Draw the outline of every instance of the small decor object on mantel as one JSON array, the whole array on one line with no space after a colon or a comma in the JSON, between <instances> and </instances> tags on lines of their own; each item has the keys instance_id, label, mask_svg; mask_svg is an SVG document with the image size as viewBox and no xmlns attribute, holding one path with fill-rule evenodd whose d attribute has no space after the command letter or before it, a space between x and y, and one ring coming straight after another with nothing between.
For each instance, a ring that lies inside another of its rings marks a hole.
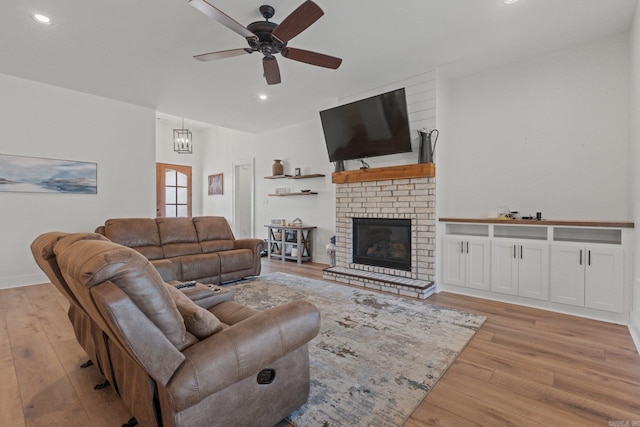
<instances>
[{"instance_id":1,"label":"small decor object on mantel","mask_svg":"<svg viewBox=\"0 0 640 427\"><path fill-rule=\"evenodd\" d=\"M294 176L301 176L301 169L299 168L295 168L295 171Z\"/></svg>"},{"instance_id":2,"label":"small decor object on mantel","mask_svg":"<svg viewBox=\"0 0 640 427\"><path fill-rule=\"evenodd\" d=\"M426 131L426 128L418 131L420 137L419 154L419 158L418 163L434 163L434 157L437 140L440 132L436 129L430 131ZM432 138L433 140L433 146L432 143Z\"/></svg>"},{"instance_id":3,"label":"small decor object on mantel","mask_svg":"<svg viewBox=\"0 0 640 427\"><path fill-rule=\"evenodd\" d=\"M272 166L272 175L275 176L279 176L284 174L283 167L281 160L274 160L274 164Z\"/></svg>"}]
</instances>

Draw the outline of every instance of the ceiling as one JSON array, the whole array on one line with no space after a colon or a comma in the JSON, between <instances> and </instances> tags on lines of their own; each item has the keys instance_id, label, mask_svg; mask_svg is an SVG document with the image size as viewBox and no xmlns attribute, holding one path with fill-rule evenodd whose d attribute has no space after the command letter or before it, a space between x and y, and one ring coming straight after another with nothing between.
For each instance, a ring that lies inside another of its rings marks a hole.
<instances>
[{"instance_id":1,"label":"ceiling","mask_svg":"<svg viewBox=\"0 0 640 427\"><path fill-rule=\"evenodd\" d=\"M315 67L278 56L282 79L281 84L268 87L262 75L261 56L257 53L207 62L195 61L193 55L247 46L243 38L190 6L186 0L22 0L3 1L0 7L0 73L16 76L148 107L167 114L255 133L285 126L316 117L319 110L335 105L338 99L370 90L439 66L453 73L466 72L629 31L638 0L523 0L507 6L500 0L315 0L326 14L314 24L288 43L290 47L312 50L344 59L338 71ZM244 25L263 19L258 11L261 1L208 0L213 5ZM278 23L304 0L269 0L276 11L271 21ZM35 12L50 15L53 25L37 25L30 15ZM258 94L268 94L268 101L259 101Z\"/></svg>"}]
</instances>

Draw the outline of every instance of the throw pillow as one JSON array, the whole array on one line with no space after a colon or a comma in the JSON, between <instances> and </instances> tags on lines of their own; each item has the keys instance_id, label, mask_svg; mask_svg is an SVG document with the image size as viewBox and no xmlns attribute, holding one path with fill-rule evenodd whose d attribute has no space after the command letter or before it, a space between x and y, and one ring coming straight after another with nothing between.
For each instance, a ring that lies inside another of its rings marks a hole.
<instances>
[{"instance_id":1,"label":"throw pillow","mask_svg":"<svg viewBox=\"0 0 640 427\"><path fill-rule=\"evenodd\" d=\"M222 325L219 319L209 311L197 305L181 291L172 285L166 284L170 294L174 300L178 309L184 320L185 324L186 330L201 340L206 338L222 330Z\"/></svg>"}]
</instances>

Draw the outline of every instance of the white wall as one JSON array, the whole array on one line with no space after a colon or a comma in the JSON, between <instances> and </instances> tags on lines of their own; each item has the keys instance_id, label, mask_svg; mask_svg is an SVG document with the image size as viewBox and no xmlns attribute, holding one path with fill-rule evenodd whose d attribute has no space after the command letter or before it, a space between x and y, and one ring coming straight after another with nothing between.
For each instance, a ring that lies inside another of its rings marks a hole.
<instances>
[{"instance_id":1,"label":"white wall","mask_svg":"<svg viewBox=\"0 0 640 427\"><path fill-rule=\"evenodd\" d=\"M109 217L132 216L153 216L155 211L155 189L154 112L149 109L69 90L0 74L0 123L3 134L0 140L0 154L93 162L97 163L98 176L97 195L0 192L0 205L3 211L0 226L0 288L19 286L48 281L33 260L29 247L35 236L48 231L65 231L69 232L92 231Z\"/></svg>"},{"instance_id":2,"label":"white wall","mask_svg":"<svg viewBox=\"0 0 640 427\"><path fill-rule=\"evenodd\" d=\"M631 60L630 69L631 80L630 85L630 153L629 160L630 174L630 194L632 218L636 225L640 226L640 198L639 194L640 188L640 5L635 12L634 22L630 36L631 43L630 56ZM640 351L640 239L636 238L636 243L634 259L634 270L632 307L630 329L635 341L636 346Z\"/></svg>"},{"instance_id":3,"label":"white wall","mask_svg":"<svg viewBox=\"0 0 640 427\"><path fill-rule=\"evenodd\" d=\"M211 126L210 128L199 132L199 138L202 138L202 176L203 188L200 196L202 200L202 215L224 216L233 228L233 199L232 194L233 172L233 162L258 157L255 135L248 133L217 126ZM208 187L203 183L207 182L208 175L223 173L223 195L208 195ZM262 237L259 233L257 237Z\"/></svg>"},{"instance_id":4,"label":"white wall","mask_svg":"<svg viewBox=\"0 0 640 427\"><path fill-rule=\"evenodd\" d=\"M455 79L450 82L446 127L441 129L443 136L438 155L438 216L483 217L496 214L497 206L504 205L525 215L540 211L548 219L592 219L627 220L629 200L627 180L629 84L628 39L626 35L582 45Z\"/></svg>"},{"instance_id":5,"label":"white wall","mask_svg":"<svg viewBox=\"0 0 640 427\"><path fill-rule=\"evenodd\" d=\"M265 227L273 219L285 219L288 223L299 217L305 225L316 226L313 239L313 261L327 263L326 246L331 236L335 235L335 185L331 183L331 175L334 166L329 162L319 117L312 120L258 135L256 147L256 219L255 226L257 237L266 238L267 234ZM285 174L293 175L295 168L301 168L301 175L314 174L325 174L325 177L305 179L263 179L272 175L272 166L274 158L282 160ZM274 193L277 188L287 188L292 192L297 192L303 189L310 189L319 195L284 197L267 196Z\"/></svg>"}]
</instances>

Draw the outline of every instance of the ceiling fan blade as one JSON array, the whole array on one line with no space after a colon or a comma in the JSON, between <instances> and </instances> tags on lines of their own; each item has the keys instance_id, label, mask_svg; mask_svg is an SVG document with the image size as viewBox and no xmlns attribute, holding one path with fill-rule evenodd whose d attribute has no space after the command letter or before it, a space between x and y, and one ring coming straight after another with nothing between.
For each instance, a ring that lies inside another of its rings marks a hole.
<instances>
[{"instance_id":1,"label":"ceiling fan blade","mask_svg":"<svg viewBox=\"0 0 640 427\"><path fill-rule=\"evenodd\" d=\"M244 54L248 54L253 52L249 49L241 48L240 49L236 49L214 52L204 54L196 55L195 54L194 58L200 61L208 61L212 60L238 56Z\"/></svg>"},{"instance_id":2,"label":"ceiling fan blade","mask_svg":"<svg viewBox=\"0 0 640 427\"><path fill-rule=\"evenodd\" d=\"M335 57L311 51L287 47L281 51L281 55L289 59L317 66L333 69L337 69L342 63L342 59Z\"/></svg>"},{"instance_id":3,"label":"ceiling fan blade","mask_svg":"<svg viewBox=\"0 0 640 427\"><path fill-rule=\"evenodd\" d=\"M271 34L272 38L281 43L286 43L303 31L319 19L324 13L320 7L311 0L307 0L289 15L275 28Z\"/></svg>"},{"instance_id":4,"label":"ceiling fan blade","mask_svg":"<svg viewBox=\"0 0 640 427\"><path fill-rule=\"evenodd\" d=\"M204 0L189 0L189 4L203 13L235 32L248 39L257 39L257 36L242 25L206 1Z\"/></svg>"},{"instance_id":5,"label":"ceiling fan blade","mask_svg":"<svg viewBox=\"0 0 640 427\"><path fill-rule=\"evenodd\" d=\"M280 84L281 80L280 71L277 61L275 57L267 57L263 57L263 62L264 76L266 80L268 85Z\"/></svg>"}]
</instances>

